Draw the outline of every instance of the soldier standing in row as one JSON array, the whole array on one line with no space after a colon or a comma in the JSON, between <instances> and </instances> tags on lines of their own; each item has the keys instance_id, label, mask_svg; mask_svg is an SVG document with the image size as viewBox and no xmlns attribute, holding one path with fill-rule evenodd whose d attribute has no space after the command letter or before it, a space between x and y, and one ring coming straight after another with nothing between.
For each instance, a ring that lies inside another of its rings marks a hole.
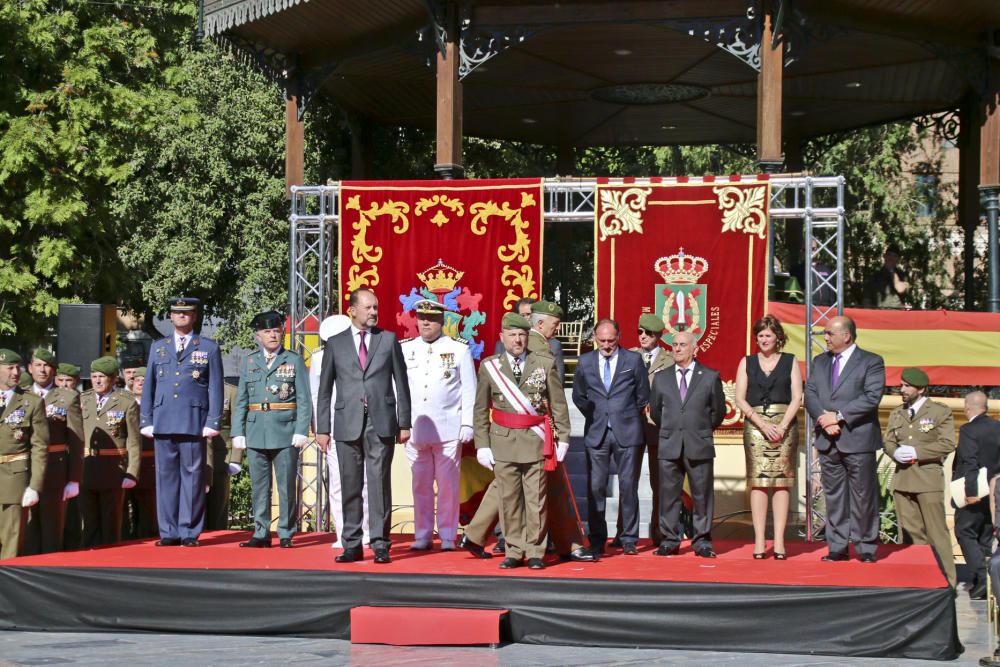
<instances>
[{"instance_id":1,"label":"soldier standing in row","mask_svg":"<svg viewBox=\"0 0 1000 667\"><path fill-rule=\"evenodd\" d=\"M155 537L158 531L156 509L156 476L154 439L143 436L141 440L141 455L140 470L136 487L126 492L126 507L131 507L131 513L126 518L125 535L130 538L146 538ZM131 383L127 385L136 403L141 406L145 386L146 368L139 368L133 373Z\"/></svg>"},{"instance_id":2,"label":"soldier standing in row","mask_svg":"<svg viewBox=\"0 0 1000 667\"><path fill-rule=\"evenodd\" d=\"M426 299L416 302L415 307L419 336L401 342L407 370L411 399L412 435L404 447L411 467L414 505L414 526L415 540L411 550L429 550L432 546L435 522L435 483L437 487L437 530L442 550L454 550L458 523L461 444L473 440L472 426L476 381L473 360L466 341L443 335L445 305Z\"/></svg>"},{"instance_id":3,"label":"soldier standing in row","mask_svg":"<svg viewBox=\"0 0 1000 667\"><path fill-rule=\"evenodd\" d=\"M44 401L49 431L48 458L44 487L38 504L30 509L21 555L57 552L63 550L66 509L66 502L79 494L83 465L83 426L78 392L72 389L56 387L54 381L57 369L56 358L50 350L39 348L33 354L28 370L34 383L30 390Z\"/></svg>"},{"instance_id":4,"label":"soldier standing in row","mask_svg":"<svg viewBox=\"0 0 1000 667\"><path fill-rule=\"evenodd\" d=\"M207 482L209 489L206 500L206 530L224 530L228 528L229 518L229 502L231 487L231 477L239 473L242 468L243 450L232 447L231 429L232 425L232 412L236 401L237 387L227 381L224 386L224 402L220 434L208 440L207 465L208 469Z\"/></svg>"},{"instance_id":5,"label":"soldier standing in row","mask_svg":"<svg viewBox=\"0 0 1000 667\"><path fill-rule=\"evenodd\" d=\"M83 547L113 544L121 540L124 491L135 487L139 474L141 450L139 427L139 407L127 391L116 388L118 364L114 357L101 357L91 363L91 389L82 394L81 401L85 441L85 454L83 480L80 498L80 508L83 521Z\"/></svg>"},{"instance_id":6,"label":"soldier standing in row","mask_svg":"<svg viewBox=\"0 0 1000 667\"><path fill-rule=\"evenodd\" d=\"M0 559L16 557L20 546L24 510L37 504L44 486L49 436L44 404L40 398L19 388L21 356L9 349L0 349Z\"/></svg>"},{"instance_id":7,"label":"soldier standing in row","mask_svg":"<svg viewBox=\"0 0 1000 667\"><path fill-rule=\"evenodd\" d=\"M79 383L81 367L68 363L58 363L57 372L55 378L55 385L58 387L76 390Z\"/></svg>"},{"instance_id":8,"label":"soldier standing in row","mask_svg":"<svg viewBox=\"0 0 1000 667\"><path fill-rule=\"evenodd\" d=\"M279 501L279 517L277 529L280 548L291 548L297 521L296 483L299 449L307 444L312 414L307 370L301 356L282 347L284 316L274 311L257 314L252 322L260 349L247 355L242 367L232 422L233 447L239 449L246 449L252 488L255 523L254 533L250 540L239 544L246 548L269 548L271 544L271 517L272 473L277 480Z\"/></svg>"}]
</instances>

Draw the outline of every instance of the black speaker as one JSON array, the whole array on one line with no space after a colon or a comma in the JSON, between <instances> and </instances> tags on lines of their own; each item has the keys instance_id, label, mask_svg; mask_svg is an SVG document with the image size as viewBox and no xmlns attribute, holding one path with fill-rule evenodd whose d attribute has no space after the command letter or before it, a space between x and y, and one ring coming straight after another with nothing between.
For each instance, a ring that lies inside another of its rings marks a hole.
<instances>
[{"instance_id":1,"label":"black speaker","mask_svg":"<svg viewBox=\"0 0 1000 667\"><path fill-rule=\"evenodd\" d=\"M116 346L117 315L115 307L98 304L59 304L57 335L57 357L59 362L70 363L81 367L81 379L89 379L91 361L102 356L115 356Z\"/></svg>"}]
</instances>

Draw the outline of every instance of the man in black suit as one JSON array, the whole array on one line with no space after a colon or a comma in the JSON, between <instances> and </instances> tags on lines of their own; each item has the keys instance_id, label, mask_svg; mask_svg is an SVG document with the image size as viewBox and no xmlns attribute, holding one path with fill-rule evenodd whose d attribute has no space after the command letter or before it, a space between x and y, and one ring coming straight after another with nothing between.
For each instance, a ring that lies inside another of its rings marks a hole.
<instances>
[{"instance_id":1,"label":"man in black suit","mask_svg":"<svg viewBox=\"0 0 1000 667\"><path fill-rule=\"evenodd\" d=\"M337 395L333 433L340 465L344 513L344 552L334 559L338 562L353 562L362 559L362 493L366 471L368 478L368 497L371 542L375 563L390 563L391 467L395 442L405 443L410 438L411 414L407 370L400 344L395 334L375 327L378 320L378 299L372 291L362 288L351 293L349 304L350 328L328 339L323 357L317 402L317 444L324 453L330 445L331 417L331 396L335 383Z\"/></svg>"},{"instance_id":2,"label":"man in black suit","mask_svg":"<svg viewBox=\"0 0 1000 667\"><path fill-rule=\"evenodd\" d=\"M578 365L573 384L573 400L585 418L585 440L587 459L589 536L592 550L603 553L607 536L605 509L610 462L613 455L618 472L623 525L620 538L625 555L636 555L639 527L638 483L643 451L643 410L649 401L649 388L644 365L639 354L619 347L620 328L615 320L600 320L595 329L595 339L598 349L583 355Z\"/></svg>"},{"instance_id":3,"label":"man in black suit","mask_svg":"<svg viewBox=\"0 0 1000 667\"><path fill-rule=\"evenodd\" d=\"M710 533L714 509L714 449L713 430L721 425L726 413L725 398L719 372L695 362L696 341L690 332L683 331L673 335L674 366L654 376L651 390L650 413L659 430L660 516L661 546L654 552L658 557L677 554L682 537L680 517L681 495L685 473L688 478L692 498L694 535L692 545L697 556L715 559Z\"/></svg>"},{"instance_id":4,"label":"man in black suit","mask_svg":"<svg viewBox=\"0 0 1000 667\"><path fill-rule=\"evenodd\" d=\"M877 410L885 387L884 361L880 356L861 349L856 343L856 325L848 316L830 318L823 333L828 352L815 356L804 394L806 409L815 423L815 446L820 455L821 475L827 510L826 537L829 551L821 560L828 561L848 560L848 538L852 540L862 562L875 563L879 534L879 496L876 469L876 453L884 444Z\"/></svg>"},{"instance_id":5,"label":"man in black suit","mask_svg":"<svg viewBox=\"0 0 1000 667\"><path fill-rule=\"evenodd\" d=\"M977 481L980 468L987 468L987 480L1000 473L1000 423L987 415L988 404L986 395L980 391L973 391L966 395L963 409L969 421L960 428L958 445L953 463L953 480L965 479L966 506L956 509L954 516L955 533L967 564L973 571L973 581L969 593L971 599L986 600L987 581L985 560L990 556L993 537L993 520L989 504L989 497L978 498Z\"/></svg>"}]
</instances>

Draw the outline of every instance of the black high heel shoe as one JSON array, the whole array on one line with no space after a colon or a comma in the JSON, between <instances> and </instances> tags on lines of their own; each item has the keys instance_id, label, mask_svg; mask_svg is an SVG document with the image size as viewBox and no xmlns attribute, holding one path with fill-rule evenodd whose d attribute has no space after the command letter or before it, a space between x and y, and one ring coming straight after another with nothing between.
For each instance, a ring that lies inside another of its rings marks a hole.
<instances>
[{"instance_id":1,"label":"black high heel shoe","mask_svg":"<svg viewBox=\"0 0 1000 667\"><path fill-rule=\"evenodd\" d=\"M755 552L752 557L756 560L761 560L766 558L767 556L766 552L758 552L760 553Z\"/></svg>"},{"instance_id":2,"label":"black high heel shoe","mask_svg":"<svg viewBox=\"0 0 1000 667\"><path fill-rule=\"evenodd\" d=\"M774 559L783 561L787 559L787 557L786 553L782 552L776 552L775 550L774 555Z\"/></svg>"}]
</instances>

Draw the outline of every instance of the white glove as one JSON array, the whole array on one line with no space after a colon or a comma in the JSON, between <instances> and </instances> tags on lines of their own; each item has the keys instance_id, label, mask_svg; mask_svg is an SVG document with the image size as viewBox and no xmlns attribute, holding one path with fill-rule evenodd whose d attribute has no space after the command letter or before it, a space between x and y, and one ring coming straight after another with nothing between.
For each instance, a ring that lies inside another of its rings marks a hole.
<instances>
[{"instance_id":1,"label":"white glove","mask_svg":"<svg viewBox=\"0 0 1000 667\"><path fill-rule=\"evenodd\" d=\"M916 451L914 447L907 445L903 445L898 447L893 456L895 460L901 463L908 463L914 461L917 457Z\"/></svg>"},{"instance_id":2,"label":"white glove","mask_svg":"<svg viewBox=\"0 0 1000 667\"><path fill-rule=\"evenodd\" d=\"M479 463L483 466L490 470L493 470L495 462L491 449L483 447L476 450L476 456Z\"/></svg>"},{"instance_id":3,"label":"white glove","mask_svg":"<svg viewBox=\"0 0 1000 667\"><path fill-rule=\"evenodd\" d=\"M62 498L64 502L75 497L79 495L79 483L70 481L65 485Z\"/></svg>"},{"instance_id":4,"label":"white glove","mask_svg":"<svg viewBox=\"0 0 1000 667\"><path fill-rule=\"evenodd\" d=\"M471 442L474 438L474 432L471 426L461 426L458 439L460 443L464 443Z\"/></svg>"},{"instance_id":5,"label":"white glove","mask_svg":"<svg viewBox=\"0 0 1000 667\"><path fill-rule=\"evenodd\" d=\"M219 435L220 433L219 431L206 426L203 427L202 436L208 438L213 438Z\"/></svg>"},{"instance_id":6,"label":"white glove","mask_svg":"<svg viewBox=\"0 0 1000 667\"><path fill-rule=\"evenodd\" d=\"M121 489L131 489L135 487L137 483L136 480L129 477L124 477L122 480Z\"/></svg>"},{"instance_id":7,"label":"white glove","mask_svg":"<svg viewBox=\"0 0 1000 667\"><path fill-rule=\"evenodd\" d=\"M24 509L36 505L39 501L39 493L29 487L25 489L23 494L21 504Z\"/></svg>"},{"instance_id":8,"label":"white glove","mask_svg":"<svg viewBox=\"0 0 1000 667\"><path fill-rule=\"evenodd\" d=\"M556 458L559 463L563 461L570 446L569 442L558 442L556 448Z\"/></svg>"},{"instance_id":9,"label":"white glove","mask_svg":"<svg viewBox=\"0 0 1000 667\"><path fill-rule=\"evenodd\" d=\"M151 425L144 427L140 430L140 433L143 437L152 438L154 437L154 427Z\"/></svg>"},{"instance_id":10,"label":"white glove","mask_svg":"<svg viewBox=\"0 0 1000 667\"><path fill-rule=\"evenodd\" d=\"M245 436L234 436L232 439L232 448L237 449L246 450L246 441Z\"/></svg>"},{"instance_id":11,"label":"white glove","mask_svg":"<svg viewBox=\"0 0 1000 667\"><path fill-rule=\"evenodd\" d=\"M241 465L236 463L228 463L228 471L230 476L233 476L237 474L241 471Z\"/></svg>"}]
</instances>

